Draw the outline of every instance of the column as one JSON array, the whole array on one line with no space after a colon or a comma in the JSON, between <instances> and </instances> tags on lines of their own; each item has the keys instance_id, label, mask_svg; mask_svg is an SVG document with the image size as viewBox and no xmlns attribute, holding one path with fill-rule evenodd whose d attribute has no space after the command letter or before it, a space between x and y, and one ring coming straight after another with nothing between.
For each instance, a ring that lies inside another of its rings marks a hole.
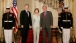
<instances>
[{"instance_id":1,"label":"column","mask_svg":"<svg viewBox=\"0 0 76 43\"><path fill-rule=\"evenodd\" d=\"M43 2L39 2L39 0L34 0L34 4L33 2L34 6L33 4L34 8L32 9L38 8L39 9L39 13L43 12L42 11ZM34 10L33 11L34 13Z\"/></svg>"},{"instance_id":2,"label":"column","mask_svg":"<svg viewBox=\"0 0 76 43\"><path fill-rule=\"evenodd\" d=\"M54 8L54 3L55 5L54 0L50 0L52 1L52 5Z\"/></svg>"},{"instance_id":3,"label":"column","mask_svg":"<svg viewBox=\"0 0 76 43\"><path fill-rule=\"evenodd\" d=\"M69 6L69 1L71 0L64 0L64 5Z\"/></svg>"},{"instance_id":4,"label":"column","mask_svg":"<svg viewBox=\"0 0 76 43\"><path fill-rule=\"evenodd\" d=\"M69 3L69 11L72 12L72 0L70 0Z\"/></svg>"},{"instance_id":5,"label":"column","mask_svg":"<svg viewBox=\"0 0 76 43\"><path fill-rule=\"evenodd\" d=\"M43 12L42 7L44 4L41 2L39 6L40 6L39 9L41 14Z\"/></svg>"},{"instance_id":6,"label":"column","mask_svg":"<svg viewBox=\"0 0 76 43\"><path fill-rule=\"evenodd\" d=\"M75 39L76 37L76 0L74 0L74 7L73 5L74 9L74 13L73 18L74 16L73 20L74 22L73 25L74 23L75 35Z\"/></svg>"},{"instance_id":7,"label":"column","mask_svg":"<svg viewBox=\"0 0 76 43\"><path fill-rule=\"evenodd\" d=\"M32 15L34 15L35 3L34 5L35 1L36 0L32 0Z\"/></svg>"},{"instance_id":8,"label":"column","mask_svg":"<svg viewBox=\"0 0 76 43\"><path fill-rule=\"evenodd\" d=\"M4 0L4 12L7 6L10 7L11 7L12 3L13 0Z\"/></svg>"},{"instance_id":9,"label":"column","mask_svg":"<svg viewBox=\"0 0 76 43\"><path fill-rule=\"evenodd\" d=\"M2 17L2 10L0 6L0 17L1 15ZM0 39L1 37L1 31L2 29L0 25L0 27ZM0 0L0 5L1 7L2 5L2 0ZM2 20L1 18L0 20ZM1 23L2 23L2 22L1 21Z\"/></svg>"},{"instance_id":10,"label":"column","mask_svg":"<svg viewBox=\"0 0 76 43\"><path fill-rule=\"evenodd\" d=\"M0 6L1 11L0 18L1 16L0 21L0 25L1 23L0 28L0 37L2 42L3 40L3 34L2 23L2 15L4 12L4 0L0 0L1 8Z\"/></svg>"}]
</instances>

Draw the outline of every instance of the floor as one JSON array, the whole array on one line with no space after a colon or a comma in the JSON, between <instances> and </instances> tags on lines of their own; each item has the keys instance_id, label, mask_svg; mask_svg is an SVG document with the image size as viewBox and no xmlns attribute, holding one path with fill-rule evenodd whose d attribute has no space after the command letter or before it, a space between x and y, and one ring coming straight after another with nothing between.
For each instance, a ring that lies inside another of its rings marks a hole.
<instances>
[{"instance_id":1,"label":"floor","mask_svg":"<svg viewBox=\"0 0 76 43\"><path fill-rule=\"evenodd\" d=\"M58 38L54 37L53 36L52 43L62 43L61 36L61 34L57 33L57 37ZM33 31L31 30L29 30L28 36L27 43L33 43ZM15 43L21 43L21 38L20 31L18 31L18 33L14 35L15 39ZM42 31L40 32L39 43L43 43L42 35ZM46 42L48 43L48 35L46 33L47 38L46 36ZM0 42L1 43L2 43L4 42Z\"/></svg>"}]
</instances>

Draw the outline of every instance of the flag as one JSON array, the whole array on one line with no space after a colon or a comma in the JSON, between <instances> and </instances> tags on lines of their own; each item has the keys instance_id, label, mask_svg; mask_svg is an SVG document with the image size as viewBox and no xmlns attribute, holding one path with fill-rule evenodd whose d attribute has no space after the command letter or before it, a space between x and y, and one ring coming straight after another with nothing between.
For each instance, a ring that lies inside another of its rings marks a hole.
<instances>
[{"instance_id":1,"label":"flag","mask_svg":"<svg viewBox=\"0 0 76 43\"><path fill-rule=\"evenodd\" d=\"M13 1L11 9L12 13L14 13L16 25L15 26L14 32L16 33L18 29L18 18L17 20L18 13L17 4L17 0L13 0Z\"/></svg>"}]
</instances>

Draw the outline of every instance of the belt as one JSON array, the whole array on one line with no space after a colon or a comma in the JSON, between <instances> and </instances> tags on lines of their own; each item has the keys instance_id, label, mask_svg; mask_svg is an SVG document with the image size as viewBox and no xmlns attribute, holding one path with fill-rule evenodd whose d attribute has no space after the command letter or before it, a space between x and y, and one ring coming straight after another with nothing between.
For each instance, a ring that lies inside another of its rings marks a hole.
<instances>
[{"instance_id":1,"label":"belt","mask_svg":"<svg viewBox=\"0 0 76 43\"><path fill-rule=\"evenodd\" d=\"M70 20L61 20L64 22L70 22Z\"/></svg>"},{"instance_id":2,"label":"belt","mask_svg":"<svg viewBox=\"0 0 76 43\"><path fill-rule=\"evenodd\" d=\"M6 22L14 22L12 21L3 21Z\"/></svg>"}]
</instances>

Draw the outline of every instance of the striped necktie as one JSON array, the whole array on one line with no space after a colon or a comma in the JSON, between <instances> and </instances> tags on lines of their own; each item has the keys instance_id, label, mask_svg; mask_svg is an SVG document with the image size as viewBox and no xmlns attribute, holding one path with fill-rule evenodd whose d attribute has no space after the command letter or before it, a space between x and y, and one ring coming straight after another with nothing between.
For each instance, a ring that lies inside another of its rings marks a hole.
<instances>
[{"instance_id":1,"label":"striped necktie","mask_svg":"<svg viewBox=\"0 0 76 43\"><path fill-rule=\"evenodd\" d=\"M46 12L44 12L44 18L46 18Z\"/></svg>"}]
</instances>

